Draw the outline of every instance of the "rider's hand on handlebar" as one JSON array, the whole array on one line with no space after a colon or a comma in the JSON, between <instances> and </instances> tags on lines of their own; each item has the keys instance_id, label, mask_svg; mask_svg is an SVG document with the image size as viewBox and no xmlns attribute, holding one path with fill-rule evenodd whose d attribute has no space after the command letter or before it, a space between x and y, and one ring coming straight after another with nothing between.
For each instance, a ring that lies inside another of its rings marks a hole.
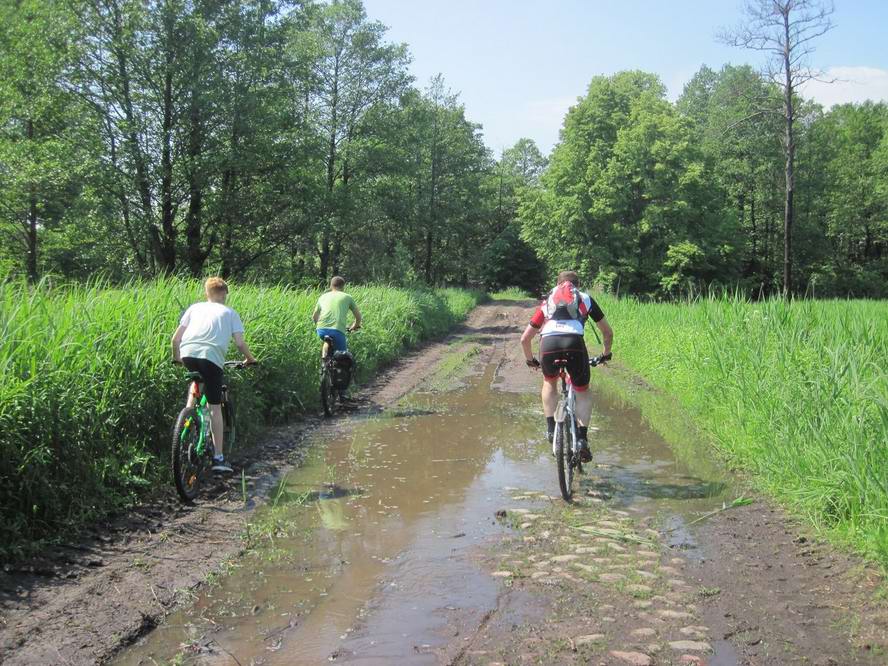
<instances>
[{"instance_id":1,"label":"rider's hand on handlebar","mask_svg":"<svg viewBox=\"0 0 888 666\"><path fill-rule=\"evenodd\" d=\"M526 359L526 365L531 368L535 370L539 369L540 367L540 363L535 357L530 359Z\"/></svg>"},{"instance_id":2,"label":"rider's hand on handlebar","mask_svg":"<svg viewBox=\"0 0 888 666\"><path fill-rule=\"evenodd\" d=\"M361 326L356 324L353 324L347 328L348 332L353 332L358 330L362 327Z\"/></svg>"},{"instance_id":3,"label":"rider's hand on handlebar","mask_svg":"<svg viewBox=\"0 0 888 666\"><path fill-rule=\"evenodd\" d=\"M594 366L593 367L606 364L606 362L612 359L612 352L607 354L603 354L593 357L590 361L590 366Z\"/></svg>"}]
</instances>

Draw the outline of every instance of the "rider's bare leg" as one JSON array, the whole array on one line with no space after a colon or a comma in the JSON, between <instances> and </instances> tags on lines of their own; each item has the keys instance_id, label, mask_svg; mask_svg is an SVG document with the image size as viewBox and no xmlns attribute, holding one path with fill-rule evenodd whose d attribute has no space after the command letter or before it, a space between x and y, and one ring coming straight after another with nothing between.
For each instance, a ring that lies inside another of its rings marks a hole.
<instances>
[{"instance_id":1,"label":"rider's bare leg","mask_svg":"<svg viewBox=\"0 0 888 666\"><path fill-rule=\"evenodd\" d=\"M557 378L550 380L546 379L544 380L541 392L544 414L547 418L554 416L556 410L559 397L559 393L557 385Z\"/></svg>"},{"instance_id":2,"label":"rider's bare leg","mask_svg":"<svg viewBox=\"0 0 888 666\"><path fill-rule=\"evenodd\" d=\"M223 457L223 443L224 423L222 413L221 404L209 404L210 410L211 422L215 451L215 456L219 457Z\"/></svg>"},{"instance_id":3,"label":"rider's bare leg","mask_svg":"<svg viewBox=\"0 0 888 666\"><path fill-rule=\"evenodd\" d=\"M587 390L582 392L578 391L575 392L576 398L576 413L578 424L581 426L587 426L591 415L592 403L590 392Z\"/></svg>"}]
</instances>

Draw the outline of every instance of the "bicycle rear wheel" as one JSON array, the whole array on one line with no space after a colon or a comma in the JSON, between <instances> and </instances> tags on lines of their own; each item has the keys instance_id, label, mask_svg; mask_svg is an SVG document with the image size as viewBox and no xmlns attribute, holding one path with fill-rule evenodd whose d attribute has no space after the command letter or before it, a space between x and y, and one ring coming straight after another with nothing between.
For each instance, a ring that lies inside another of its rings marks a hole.
<instances>
[{"instance_id":1,"label":"bicycle rear wheel","mask_svg":"<svg viewBox=\"0 0 888 666\"><path fill-rule=\"evenodd\" d=\"M207 465L207 458L198 454L196 449L200 436L200 420L194 407L182 409L178 417L172 433L172 467L175 486L180 498L187 503L191 503L198 493L200 482Z\"/></svg>"},{"instance_id":2,"label":"bicycle rear wheel","mask_svg":"<svg viewBox=\"0 0 888 666\"><path fill-rule=\"evenodd\" d=\"M329 369L325 366L322 370L321 374L320 391L321 402L325 416L328 417L334 413L336 406L337 392L333 385Z\"/></svg>"},{"instance_id":3,"label":"bicycle rear wheel","mask_svg":"<svg viewBox=\"0 0 888 666\"><path fill-rule=\"evenodd\" d=\"M556 423L556 428L554 436L555 442L555 453L559 484L562 496L565 501L570 501L573 493L573 477L574 471L572 463L571 440L570 430L566 422L562 421Z\"/></svg>"}]
</instances>

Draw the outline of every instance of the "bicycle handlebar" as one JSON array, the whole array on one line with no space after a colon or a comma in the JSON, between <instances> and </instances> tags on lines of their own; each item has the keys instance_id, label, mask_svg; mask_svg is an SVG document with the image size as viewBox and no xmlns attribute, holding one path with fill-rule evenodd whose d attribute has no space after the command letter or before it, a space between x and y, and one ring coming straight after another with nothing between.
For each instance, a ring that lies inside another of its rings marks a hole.
<instances>
[{"instance_id":1,"label":"bicycle handlebar","mask_svg":"<svg viewBox=\"0 0 888 666\"><path fill-rule=\"evenodd\" d=\"M227 361L223 363L225 368L243 369L247 367L255 365L259 365L258 361L251 362L243 361Z\"/></svg>"},{"instance_id":2,"label":"bicycle handlebar","mask_svg":"<svg viewBox=\"0 0 888 666\"><path fill-rule=\"evenodd\" d=\"M595 367L603 363L612 359L612 352L607 354L603 354L593 357L589 361L589 366Z\"/></svg>"},{"instance_id":3,"label":"bicycle handlebar","mask_svg":"<svg viewBox=\"0 0 888 666\"><path fill-rule=\"evenodd\" d=\"M226 368L243 369L247 367L255 365L259 365L259 361L252 362L240 361L224 361L224 367ZM181 361L177 361L176 359L171 359L170 362L174 365L183 365Z\"/></svg>"}]
</instances>

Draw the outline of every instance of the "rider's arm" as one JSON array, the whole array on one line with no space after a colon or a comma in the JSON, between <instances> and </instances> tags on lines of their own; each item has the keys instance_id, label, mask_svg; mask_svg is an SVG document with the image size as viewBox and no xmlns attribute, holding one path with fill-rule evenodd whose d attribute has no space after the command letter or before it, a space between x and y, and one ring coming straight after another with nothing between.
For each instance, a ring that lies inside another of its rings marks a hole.
<instances>
[{"instance_id":1,"label":"rider's arm","mask_svg":"<svg viewBox=\"0 0 888 666\"><path fill-rule=\"evenodd\" d=\"M177 362L181 362L180 347L181 341L187 326L182 324L180 324L177 328L171 340L173 359Z\"/></svg>"},{"instance_id":2,"label":"rider's arm","mask_svg":"<svg viewBox=\"0 0 888 666\"><path fill-rule=\"evenodd\" d=\"M350 308L355 318L355 321L351 329L354 330L361 328L362 322L362 317L360 312L356 304L352 301Z\"/></svg>"},{"instance_id":3,"label":"rider's arm","mask_svg":"<svg viewBox=\"0 0 888 666\"><path fill-rule=\"evenodd\" d=\"M245 340L242 332L237 332L232 334L236 346L243 355L247 363L255 363L257 362L255 358L252 354Z\"/></svg>"},{"instance_id":4,"label":"rider's arm","mask_svg":"<svg viewBox=\"0 0 888 666\"><path fill-rule=\"evenodd\" d=\"M532 361L534 357L532 350L532 341L539 331L540 330L532 325L528 325L522 335L521 342L525 357L527 361Z\"/></svg>"},{"instance_id":5,"label":"rider's arm","mask_svg":"<svg viewBox=\"0 0 888 666\"><path fill-rule=\"evenodd\" d=\"M318 322L321 311L319 304L316 306L312 315L312 318L315 324Z\"/></svg>"},{"instance_id":6,"label":"rider's arm","mask_svg":"<svg viewBox=\"0 0 888 666\"><path fill-rule=\"evenodd\" d=\"M606 355L611 353L611 347L613 339L613 331L605 318L603 318L596 322L595 322L602 334L604 349L604 354Z\"/></svg>"}]
</instances>

